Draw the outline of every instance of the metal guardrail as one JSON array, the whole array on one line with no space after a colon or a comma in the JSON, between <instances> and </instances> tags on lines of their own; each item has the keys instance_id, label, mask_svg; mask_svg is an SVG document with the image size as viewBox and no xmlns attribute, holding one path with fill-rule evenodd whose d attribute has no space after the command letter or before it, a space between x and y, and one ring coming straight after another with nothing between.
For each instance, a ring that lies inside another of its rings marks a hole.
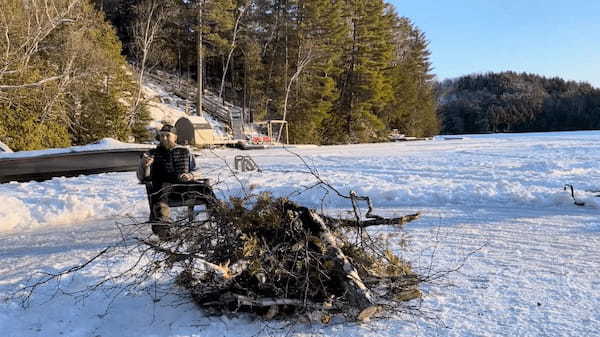
<instances>
[{"instance_id":1,"label":"metal guardrail","mask_svg":"<svg viewBox=\"0 0 600 337\"><path fill-rule=\"evenodd\" d=\"M4 183L13 181L24 182L33 180L38 181L48 180L54 177L70 177L74 176L96 174L108 172L116 172L135 171L138 166L139 158L148 148L134 149L117 149L49 154L31 157L15 158L6 158L0 159L0 183Z\"/></svg>"}]
</instances>

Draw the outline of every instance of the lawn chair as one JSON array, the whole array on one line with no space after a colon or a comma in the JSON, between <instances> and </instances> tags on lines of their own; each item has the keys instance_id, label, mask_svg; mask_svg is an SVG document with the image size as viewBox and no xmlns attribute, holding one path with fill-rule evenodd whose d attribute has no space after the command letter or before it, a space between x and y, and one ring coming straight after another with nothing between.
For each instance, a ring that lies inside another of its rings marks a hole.
<instances>
[{"instance_id":1,"label":"lawn chair","mask_svg":"<svg viewBox=\"0 0 600 337\"><path fill-rule=\"evenodd\" d=\"M194 211L195 206L204 205L208 213L217 201L216 197L214 193L209 179L194 178L191 182L168 184L158 191L153 192L152 180L150 176L144 177L138 170L138 179L140 179L140 183L145 185L150 212L153 213L152 204L152 197L157 196L167 195L167 203L170 208L177 207L187 207L187 216L189 221L193 221L197 214ZM196 163L192 154L189 165L192 175L197 171ZM143 156L139 159L142 160Z\"/></svg>"},{"instance_id":2,"label":"lawn chair","mask_svg":"<svg viewBox=\"0 0 600 337\"><path fill-rule=\"evenodd\" d=\"M150 211L152 213L152 203L151 199L154 195L167 193L167 203L169 207L188 207L187 216L189 221L193 221L198 213L194 211L195 206L204 205L208 213L217 200L210 183L210 179L198 179L189 182L177 184L170 184L158 191L152 193L152 182L148 181L142 182L145 183Z\"/></svg>"}]
</instances>

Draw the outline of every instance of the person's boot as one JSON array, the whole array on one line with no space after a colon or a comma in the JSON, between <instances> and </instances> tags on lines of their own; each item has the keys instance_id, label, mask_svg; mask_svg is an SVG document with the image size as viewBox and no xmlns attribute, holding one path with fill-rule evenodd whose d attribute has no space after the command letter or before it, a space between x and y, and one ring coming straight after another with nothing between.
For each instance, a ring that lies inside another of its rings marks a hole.
<instances>
[{"instance_id":1,"label":"person's boot","mask_svg":"<svg viewBox=\"0 0 600 337\"><path fill-rule=\"evenodd\" d=\"M162 223L152 224L152 232L158 236L161 240L165 241L170 239L172 235L171 234L171 226L168 224Z\"/></svg>"},{"instance_id":2,"label":"person's boot","mask_svg":"<svg viewBox=\"0 0 600 337\"><path fill-rule=\"evenodd\" d=\"M156 210L159 216L159 223L153 224L152 229L153 233L157 235L161 240L168 240L172 237L171 229L171 225L172 221L170 217L170 209L166 203L162 202L157 205Z\"/></svg>"}]
</instances>

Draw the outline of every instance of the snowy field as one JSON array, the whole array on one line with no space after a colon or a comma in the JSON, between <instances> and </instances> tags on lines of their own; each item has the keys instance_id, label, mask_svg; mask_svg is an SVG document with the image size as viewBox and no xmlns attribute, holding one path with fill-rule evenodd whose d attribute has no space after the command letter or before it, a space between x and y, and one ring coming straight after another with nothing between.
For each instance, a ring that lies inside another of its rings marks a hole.
<instances>
[{"instance_id":1,"label":"snowy field","mask_svg":"<svg viewBox=\"0 0 600 337\"><path fill-rule=\"evenodd\" d=\"M391 216L423 211L424 217L406 226L409 242L401 253L419 270L448 270L464 264L461 269L439 284L428 285L421 306L428 319L401 314L366 324L309 325L264 322L247 317L206 317L195 306L176 294L177 288L168 284L162 286L173 291L159 302L153 301L153 294L130 292L115 298L100 289L83 300L54 292L54 287L41 288L27 309L20 308L18 298L10 297L36 271L59 271L79 263L119 238L114 224L146 219L148 210L143 186L137 184L134 173L115 173L73 178L57 178L44 182L12 183L0 186L0 336L345 336L599 336L600 329L600 204L589 190L600 190L600 132L467 136L460 140L444 140L442 136L432 141L290 149L304 158L309 166L318 170L321 177L343 192L353 190L372 197L378 214ZM325 207L328 212L341 213L351 205L320 188L310 188L315 182L304 163L292 153L280 149L260 151L217 150L200 153L197 162L207 176L218 182L219 196L240 195L249 189L273 191L277 195L289 196L305 205L316 208ZM252 156L263 171L232 176L225 163L233 167L233 158L239 154ZM105 266L97 265L75 278L63 280L63 288L74 290L101 277L106 271ZM574 184L577 199L586 203L584 207L575 206L569 194L563 191L564 184ZM388 235L392 241L399 236L391 227L374 228L374 234ZM129 261L114 261L112 268L125 267Z\"/></svg>"}]
</instances>

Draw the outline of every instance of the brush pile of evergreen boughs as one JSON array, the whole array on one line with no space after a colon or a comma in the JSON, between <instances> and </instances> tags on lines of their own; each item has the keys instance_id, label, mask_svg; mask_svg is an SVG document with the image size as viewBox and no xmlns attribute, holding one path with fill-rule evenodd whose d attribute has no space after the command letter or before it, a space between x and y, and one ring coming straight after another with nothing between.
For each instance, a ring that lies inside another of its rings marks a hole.
<instances>
[{"instance_id":1,"label":"brush pile of evergreen boughs","mask_svg":"<svg viewBox=\"0 0 600 337\"><path fill-rule=\"evenodd\" d=\"M167 267L173 270L182 270L177 279L178 284L188 289L196 303L210 313L243 312L256 313L268 319L297 315L327 323L335 314L343 314L346 318L365 320L376 314L400 308L406 301L420 297L418 286L422 279L411 270L411 265L386 248L385 242L368 236L361 221L342 220L322 215L282 198L272 198L268 193L245 199L231 199L229 203L221 202L212 208L207 220L188 222L172 227L170 239L151 245L155 252L161 254Z\"/></svg>"}]
</instances>

